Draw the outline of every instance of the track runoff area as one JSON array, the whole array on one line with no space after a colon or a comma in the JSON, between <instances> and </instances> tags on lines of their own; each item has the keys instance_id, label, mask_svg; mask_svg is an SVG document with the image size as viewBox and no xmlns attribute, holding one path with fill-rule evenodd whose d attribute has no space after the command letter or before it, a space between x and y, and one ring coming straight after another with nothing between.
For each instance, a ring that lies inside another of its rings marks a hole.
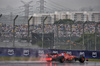
<instances>
[{"instance_id":1,"label":"track runoff area","mask_svg":"<svg viewBox=\"0 0 100 66\"><path fill-rule=\"evenodd\" d=\"M75 61L71 62L67 62L61 63L57 62L53 62L39 61L0 61L0 66L100 66L100 62L96 61L86 61L83 63L78 62L80 61L73 62Z\"/></svg>"}]
</instances>

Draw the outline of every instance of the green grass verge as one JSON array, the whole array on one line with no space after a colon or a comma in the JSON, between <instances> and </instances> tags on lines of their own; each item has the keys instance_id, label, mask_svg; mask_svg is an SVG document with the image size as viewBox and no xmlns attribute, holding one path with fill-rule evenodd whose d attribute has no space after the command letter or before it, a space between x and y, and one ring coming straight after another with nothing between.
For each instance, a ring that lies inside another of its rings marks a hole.
<instances>
[{"instance_id":1,"label":"green grass verge","mask_svg":"<svg viewBox=\"0 0 100 66\"><path fill-rule=\"evenodd\" d=\"M87 59L90 61L100 61L100 59Z\"/></svg>"},{"instance_id":2,"label":"green grass verge","mask_svg":"<svg viewBox=\"0 0 100 66\"><path fill-rule=\"evenodd\" d=\"M0 61L36 61L40 60L40 58L32 57L0 57Z\"/></svg>"}]
</instances>

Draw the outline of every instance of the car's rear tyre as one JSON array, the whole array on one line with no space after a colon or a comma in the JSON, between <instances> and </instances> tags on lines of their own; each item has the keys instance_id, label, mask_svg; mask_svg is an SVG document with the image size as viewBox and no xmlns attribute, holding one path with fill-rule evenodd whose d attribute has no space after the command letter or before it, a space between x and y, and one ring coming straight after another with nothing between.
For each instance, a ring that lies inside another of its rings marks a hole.
<instances>
[{"instance_id":1,"label":"car's rear tyre","mask_svg":"<svg viewBox=\"0 0 100 66\"><path fill-rule=\"evenodd\" d=\"M62 63L66 60L65 59L64 56L60 56L59 58L59 62Z\"/></svg>"},{"instance_id":2,"label":"car's rear tyre","mask_svg":"<svg viewBox=\"0 0 100 66\"><path fill-rule=\"evenodd\" d=\"M85 57L81 56L79 59L80 63L84 63L85 59Z\"/></svg>"}]
</instances>

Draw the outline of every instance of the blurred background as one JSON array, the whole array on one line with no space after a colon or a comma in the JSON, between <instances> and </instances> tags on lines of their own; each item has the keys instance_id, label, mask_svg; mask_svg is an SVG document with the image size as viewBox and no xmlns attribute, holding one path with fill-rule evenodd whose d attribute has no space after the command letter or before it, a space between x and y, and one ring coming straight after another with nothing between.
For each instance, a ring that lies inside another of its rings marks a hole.
<instances>
[{"instance_id":1,"label":"blurred background","mask_svg":"<svg viewBox=\"0 0 100 66\"><path fill-rule=\"evenodd\" d=\"M31 0L27 1L21 0L0 0L0 47L9 47L32 48L36 48L41 49L39 48L50 49L58 49L77 50L100 50L100 28L100 9L99 5L100 1L98 0L83 0L78 0L74 1L70 0L54 0L56 1L50 0Z\"/></svg>"}]
</instances>

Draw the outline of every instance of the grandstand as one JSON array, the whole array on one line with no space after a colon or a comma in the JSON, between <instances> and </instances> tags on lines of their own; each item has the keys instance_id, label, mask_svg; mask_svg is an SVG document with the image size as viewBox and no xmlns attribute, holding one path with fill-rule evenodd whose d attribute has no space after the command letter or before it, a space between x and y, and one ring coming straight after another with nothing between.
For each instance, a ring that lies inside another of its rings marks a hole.
<instances>
[{"instance_id":1,"label":"grandstand","mask_svg":"<svg viewBox=\"0 0 100 66\"><path fill-rule=\"evenodd\" d=\"M6 41L5 47L8 47L8 43L6 42L10 42L13 43L13 38L15 37L15 41L21 43L21 42L25 42L27 43L27 47L32 47L32 45L39 45L43 42L37 41L42 38L36 37L35 36L34 40L32 34L38 34L36 35L42 34L42 36L44 32L44 35L51 33L53 33L53 36L49 36L54 38L51 40L47 38L46 37L44 41L47 40L47 43L44 44L49 44L47 45L49 46L44 48L49 48L49 47L52 43L52 47L50 48L54 48L56 47L58 49L76 49L74 50L81 49L86 50L86 47L87 49L88 45L91 45L92 48L88 49L87 50L94 50L94 46L99 45L99 40L98 42L100 35L100 24L99 22L95 22L95 20L98 21L100 21L94 18L98 17L97 18L99 17L99 12L63 12L63 15L62 12L55 12L57 13L53 13L49 14L50 13L45 14L41 13L43 14L37 14L34 16L33 14L33 19L29 22L31 22L29 26L28 25L28 22L26 20L24 23L24 18L23 16L18 16L18 17L15 22L15 35L14 37L14 33L13 28L14 30L13 21L13 15L12 18L7 15L2 16L0 19L0 42L4 42L5 43ZM69 18L73 20L74 20L74 22L75 23L69 24L68 23L62 24L63 23L59 24L54 24L54 22L60 19L67 19ZM41 19L42 15L46 16L47 15L48 17L46 21L43 26ZM87 14L88 18L86 18L86 13L90 14L91 13L92 18L90 18L89 14L88 16ZM79 20L78 17L82 17L82 19L83 21L77 21L78 20ZM28 38L31 41L29 42L28 42ZM29 43L32 44L28 46L28 43ZM74 19L74 18L77 19L75 21ZM28 31L28 27L29 27L29 32ZM90 38L94 38L92 39L88 39ZM80 47L85 46L82 48ZM70 15L73 14L73 16ZM29 35L28 37L28 33L29 33ZM80 15L82 14L83 14L83 15ZM84 15L84 19L83 16ZM25 22L26 22L27 22L26 24ZM94 21L91 21L92 20ZM91 37L90 36L91 34Z\"/></svg>"},{"instance_id":2,"label":"grandstand","mask_svg":"<svg viewBox=\"0 0 100 66\"><path fill-rule=\"evenodd\" d=\"M64 45L69 46L70 44L71 43L67 42L69 39L72 44L72 46L75 46L75 41L81 37L83 36L83 24L74 23L73 25L72 23L72 30L71 32L70 24L59 24L58 27L58 32L57 29L57 25L49 24L44 25L44 34L54 33L54 36L50 36L55 38L51 40L47 40L52 42L53 40L54 42L55 43L51 45L61 45L59 46ZM12 42L13 36L13 27L12 25L2 24L4 23L0 24L1 29L0 34L1 34L0 41L3 42L6 40L10 42ZM17 39L20 43L21 40L26 40L27 42L28 26L26 25L15 25L15 35L16 41ZM33 29L30 29L30 38L31 42L33 40L35 40L34 42L36 43L36 41L39 42L39 41L37 40L42 39L37 36L36 38L32 39L33 35L32 37L32 33L37 34L37 35L42 33L42 26L41 24L39 25L31 25L29 26ZM97 23L86 23L84 26L84 34L95 34L96 24ZM97 31L99 37L100 29L100 24L97 25ZM83 44L76 43L76 45L80 46ZM47 39L46 37L45 40Z\"/></svg>"}]
</instances>

